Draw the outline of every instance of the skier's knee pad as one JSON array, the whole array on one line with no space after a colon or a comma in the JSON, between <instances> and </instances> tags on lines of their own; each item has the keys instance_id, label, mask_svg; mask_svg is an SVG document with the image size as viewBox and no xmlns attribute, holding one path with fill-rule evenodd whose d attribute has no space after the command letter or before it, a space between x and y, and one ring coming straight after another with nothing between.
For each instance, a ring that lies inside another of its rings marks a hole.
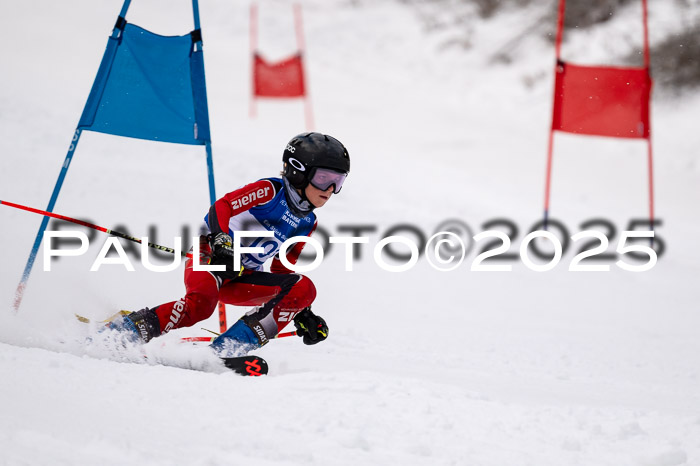
<instances>
[{"instance_id":1,"label":"skier's knee pad","mask_svg":"<svg viewBox=\"0 0 700 466\"><path fill-rule=\"evenodd\" d=\"M291 309L302 309L311 305L315 299L317 294L315 286L311 280L307 276L300 275L300 279L292 288L288 295L283 299L283 303L280 303L280 307Z\"/></svg>"},{"instance_id":2,"label":"skier's knee pad","mask_svg":"<svg viewBox=\"0 0 700 466\"><path fill-rule=\"evenodd\" d=\"M200 293L190 293L185 297L188 307L188 311L197 322L211 317L215 309L218 302L218 297Z\"/></svg>"}]
</instances>

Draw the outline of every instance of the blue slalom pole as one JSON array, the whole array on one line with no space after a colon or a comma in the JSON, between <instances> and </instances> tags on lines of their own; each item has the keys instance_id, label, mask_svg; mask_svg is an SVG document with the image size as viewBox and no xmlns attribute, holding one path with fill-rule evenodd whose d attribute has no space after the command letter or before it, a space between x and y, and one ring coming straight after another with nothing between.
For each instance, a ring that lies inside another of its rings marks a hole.
<instances>
[{"instance_id":1,"label":"blue slalom pole","mask_svg":"<svg viewBox=\"0 0 700 466\"><path fill-rule=\"evenodd\" d=\"M131 0L125 0L120 11L119 17L125 18L129 7L131 2Z\"/></svg>"},{"instance_id":2,"label":"blue slalom pole","mask_svg":"<svg viewBox=\"0 0 700 466\"><path fill-rule=\"evenodd\" d=\"M209 139L205 140L205 145L207 164L208 180L209 184L210 202L213 205L217 200L216 196L212 153L211 142ZM194 27L195 31L200 29L200 17L198 0L192 0ZM208 127L208 110L206 107L206 87L204 88L205 104L204 112L207 112L202 116L206 117ZM196 45L199 47L200 53L202 45L200 41ZM202 78L204 81L203 68L203 63L202 66Z\"/></svg>"},{"instance_id":3,"label":"blue slalom pole","mask_svg":"<svg viewBox=\"0 0 700 466\"><path fill-rule=\"evenodd\" d=\"M22 301L25 287L32 270L37 254L43 238L43 235L48 225L49 220L49 216L44 216L31 251L19 284L15 293L14 310L18 311ZM45 211L53 212L54 207L80 138L82 130L78 127L75 132L60 172L51 197L47 207Z\"/></svg>"},{"instance_id":4,"label":"blue slalom pole","mask_svg":"<svg viewBox=\"0 0 700 466\"><path fill-rule=\"evenodd\" d=\"M43 235L48 225L49 220L49 216L44 216L35 240L19 284L15 294L14 308L17 312L21 304L28 279L30 275L43 238ZM46 210L48 212L53 212L53 210L82 132L83 115L75 132ZM121 33L124 24L124 19L132 0L125 0L120 11L119 19L112 32L111 38L116 39ZM109 45L105 53L105 57L109 56L113 59L115 45ZM88 96L88 101L83 111L84 115L91 100ZM96 109L91 109L93 116ZM99 80L100 72L98 69L98 78ZM111 66L111 59L109 63Z\"/></svg>"},{"instance_id":5,"label":"blue slalom pole","mask_svg":"<svg viewBox=\"0 0 700 466\"><path fill-rule=\"evenodd\" d=\"M212 153L210 140L205 142L207 164L207 168L209 184L210 199L210 203L213 205L217 200L216 196L214 174Z\"/></svg>"},{"instance_id":6,"label":"blue slalom pole","mask_svg":"<svg viewBox=\"0 0 700 466\"><path fill-rule=\"evenodd\" d=\"M200 18L199 13L198 0L193 0L192 3L193 9L194 29L200 29Z\"/></svg>"}]
</instances>

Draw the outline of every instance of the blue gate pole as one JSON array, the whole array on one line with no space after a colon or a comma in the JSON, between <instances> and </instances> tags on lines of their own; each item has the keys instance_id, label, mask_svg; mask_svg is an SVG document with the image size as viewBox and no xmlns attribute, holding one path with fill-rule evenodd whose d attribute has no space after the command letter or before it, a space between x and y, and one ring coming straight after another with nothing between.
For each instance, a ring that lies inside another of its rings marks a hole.
<instances>
[{"instance_id":1,"label":"blue gate pole","mask_svg":"<svg viewBox=\"0 0 700 466\"><path fill-rule=\"evenodd\" d=\"M217 199L216 197L214 175L211 141L206 139L205 144L209 187L210 199L210 203L213 205ZM200 29L200 20L198 0L192 0L194 27L195 30ZM208 108L206 116L208 122ZM198 43L200 49L201 51L201 43Z\"/></svg>"},{"instance_id":2,"label":"blue gate pole","mask_svg":"<svg viewBox=\"0 0 700 466\"><path fill-rule=\"evenodd\" d=\"M48 225L49 217L44 216L31 251L19 284L15 293L14 308L15 312L19 310L23 297L25 288L30 275L43 238L43 235ZM52 213L66 175L82 133L81 125L84 121L82 116L81 121L76 129L48 205L45 210ZM113 39L117 38L120 34L124 26L124 19L132 0L124 0L117 23L113 29L111 37ZM90 103L90 96L87 101L86 106Z\"/></svg>"},{"instance_id":3,"label":"blue gate pole","mask_svg":"<svg viewBox=\"0 0 700 466\"><path fill-rule=\"evenodd\" d=\"M120 11L119 17L125 18L129 7L131 2L131 0L125 0Z\"/></svg>"},{"instance_id":4,"label":"blue gate pole","mask_svg":"<svg viewBox=\"0 0 700 466\"><path fill-rule=\"evenodd\" d=\"M214 175L213 162L211 146L211 142L206 140L205 144L207 163L207 168L209 184L210 200L211 206L217 201L216 195Z\"/></svg>"},{"instance_id":5,"label":"blue gate pole","mask_svg":"<svg viewBox=\"0 0 700 466\"><path fill-rule=\"evenodd\" d=\"M19 284L16 290L15 296L14 307L15 311L18 311L22 301L25 287L31 272L42 241L44 232L48 226L49 216L44 216L31 251ZM71 162L81 135L82 130L77 128L75 132L60 172L46 211L52 212L56 202L64 180Z\"/></svg>"},{"instance_id":6,"label":"blue gate pole","mask_svg":"<svg viewBox=\"0 0 700 466\"><path fill-rule=\"evenodd\" d=\"M193 0L192 3L193 9L194 29L200 29L200 20L199 11L198 0Z\"/></svg>"}]
</instances>

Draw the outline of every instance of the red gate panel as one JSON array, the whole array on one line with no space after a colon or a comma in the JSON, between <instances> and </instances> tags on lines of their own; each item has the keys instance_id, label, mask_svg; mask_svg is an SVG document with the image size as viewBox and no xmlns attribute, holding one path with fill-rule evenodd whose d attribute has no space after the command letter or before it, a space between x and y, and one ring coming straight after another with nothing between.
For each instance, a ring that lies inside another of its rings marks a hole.
<instances>
[{"instance_id":1,"label":"red gate panel","mask_svg":"<svg viewBox=\"0 0 700 466\"><path fill-rule=\"evenodd\" d=\"M559 0L556 38L555 42L556 60L552 121L549 137L545 185L544 226L545 230L549 215L554 138L554 131L560 131L584 135L638 139L646 139L649 189L649 206L650 230L654 229L653 162L650 121L650 102L652 82L649 74L650 64L647 0L642 0L643 49L644 67L579 66L564 62L561 58L561 47L563 35L566 0Z\"/></svg>"},{"instance_id":2,"label":"red gate panel","mask_svg":"<svg viewBox=\"0 0 700 466\"><path fill-rule=\"evenodd\" d=\"M259 54L255 53L254 56L253 87L254 95L258 97L302 97L306 94L305 90L302 58L302 54L297 54L285 60L273 63L265 61Z\"/></svg>"},{"instance_id":3,"label":"red gate panel","mask_svg":"<svg viewBox=\"0 0 700 466\"><path fill-rule=\"evenodd\" d=\"M628 138L649 138L649 106L651 82L647 68L628 68L580 66L560 61L556 69L552 129L578 134Z\"/></svg>"}]
</instances>

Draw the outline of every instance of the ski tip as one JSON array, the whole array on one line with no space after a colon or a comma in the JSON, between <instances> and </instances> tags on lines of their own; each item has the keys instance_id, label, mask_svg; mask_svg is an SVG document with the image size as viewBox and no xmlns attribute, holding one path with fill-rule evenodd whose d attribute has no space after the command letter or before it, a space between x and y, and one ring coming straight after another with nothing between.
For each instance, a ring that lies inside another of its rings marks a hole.
<instances>
[{"instance_id":1,"label":"ski tip","mask_svg":"<svg viewBox=\"0 0 700 466\"><path fill-rule=\"evenodd\" d=\"M239 357L221 358L225 366L240 375L247 376L260 376L268 374L268 364L264 359L258 356L249 355L247 356Z\"/></svg>"},{"instance_id":2,"label":"ski tip","mask_svg":"<svg viewBox=\"0 0 700 466\"><path fill-rule=\"evenodd\" d=\"M107 323L112 321L116 319L121 316L124 316L130 314L130 311L126 310L121 310L104 320L98 321L100 323ZM74 315L78 321L88 324L92 321L88 318L83 316L76 313Z\"/></svg>"}]
</instances>

